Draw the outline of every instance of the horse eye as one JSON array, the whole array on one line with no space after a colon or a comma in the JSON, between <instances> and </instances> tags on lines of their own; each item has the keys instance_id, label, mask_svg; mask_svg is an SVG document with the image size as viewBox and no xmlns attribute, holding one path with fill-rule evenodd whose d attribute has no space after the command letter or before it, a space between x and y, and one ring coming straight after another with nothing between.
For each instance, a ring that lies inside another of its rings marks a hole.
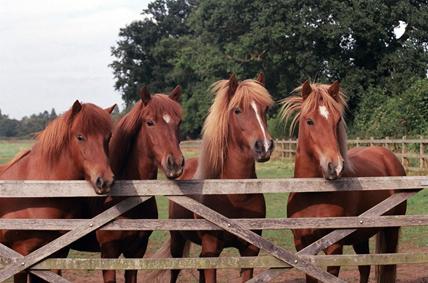
<instances>
[{"instance_id":1,"label":"horse eye","mask_svg":"<svg viewBox=\"0 0 428 283\"><path fill-rule=\"evenodd\" d=\"M311 126L314 125L314 121L312 119L308 119L307 122L307 124Z\"/></svg>"},{"instance_id":2,"label":"horse eye","mask_svg":"<svg viewBox=\"0 0 428 283\"><path fill-rule=\"evenodd\" d=\"M78 141L84 141L85 139L85 137L83 135L79 134L80 135L76 135L78 136L76 137Z\"/></svg>"},{"instance_id":3,"label":"horse eye","mask_svg":"<svg viewBox=\"0 0 428 283\"><path fill-rule=\"evenodd\" d=\"M148 122L147 120L147 125L151 127L152 126L154 126L155 122L151 120L149 120Z\"/></svg>"},{"instance_id":4,"label":"horse eye","mask_svg":"<svg viewBox=\"0 0 428 283\"><path fill-rule=\"evenodd\" d=\"M236 109L235 107L234 113L238 115L239 114L243 111L238 107Z\"/></svg>"}]
</instances>

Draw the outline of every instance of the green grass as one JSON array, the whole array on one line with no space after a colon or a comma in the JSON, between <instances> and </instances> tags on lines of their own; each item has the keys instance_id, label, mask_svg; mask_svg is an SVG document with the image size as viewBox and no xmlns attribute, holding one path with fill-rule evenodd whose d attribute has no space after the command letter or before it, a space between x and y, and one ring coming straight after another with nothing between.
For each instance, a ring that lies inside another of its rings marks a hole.
<instances>
[{"instance_id":1,"label":"green grass","mask_svg":"<svg viewBox=\"0 0 428 283\"><path fill-rule=\"evenodd\" d=\"M294 167L293 162L282 160L272 160L264 163L257 163L256 167L258 178L287 178L292 176ZM402 229L402 241L416 247L428 247L428 227L411 227ZM267 216L272 218L285 217L286 213L287 194L266 194L267 210ZM0 164L8 161L19 152L30 147L34 141L0 141ZM428 214L428 190L424 190L419 193L408 201L408 205L407 214ZM291 234L289 230L281 231L273 231L265 230L264 236L283 246L289 247L293 247ZM166 197L157 197L158 206L160 218L167 219L167 209L168 205ZM159 244L165 240L167 233L158 231L153 233L151 238L152 248L156 248ZM186 158L196 157L198 152L193 150L184 152ZM162 173L160 173L160 178L163 178Z\"/></svg>"},{"instance_id":2,"label":"green grass","mask_svg":"<svg viewBox=\"0 0 428 283\"><path fill-rule=\"evenodd\" d=\"M0 164L5 163L11 159L18 153L26 149L30 148L34 141L30 140L23 140L15 141L0 140Z\"/></svg>"}]
</instances>

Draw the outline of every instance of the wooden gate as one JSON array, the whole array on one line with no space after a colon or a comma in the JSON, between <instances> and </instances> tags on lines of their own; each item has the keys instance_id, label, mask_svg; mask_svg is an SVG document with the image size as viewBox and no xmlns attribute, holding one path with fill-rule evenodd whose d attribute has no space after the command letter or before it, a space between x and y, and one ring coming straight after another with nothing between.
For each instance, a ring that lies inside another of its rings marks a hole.
<instances>
[{"instance_id":1,"label":"wooden gate","mask_svg":"<svg viewBox=\"0 0 428 283\"><path fill-rule=\"evenodd\" d=\"M428 263L428 253L409 253L366 255L340 255L328 256L316 255L322 250L352 233L358 228L379 227L414 226L428 225L428 215L398 216L381 216L387 211L411 197L428 185L428 177L410 177L343 178L332 182L321 179L283 179L176 181L117 181L110 195L130 197L91 219L0 219L0 229L17 230L63 230L68 232L37 250L24 257L4 245L0 245L0 253L2 268L0 272L0 281L4 281L18 272L26 270L50 282L68 282L67 280L47 270L54 269L183 269L262 267L270 269L254 278L250 282L267 282L282 272L294 267L324 282L345 282L320 268L329 265L362 265ZM267 252L269 256L249 257L238 257L170 259L45 259L57 251L96 229L121 230L214 230L223 229L243 239ZM229 219L194 200L186 195L211 194L231 194L268 193L390 190L391 188L400 191L357 217L319 218L281 219ZM98 197L89 184L83 181L0 181L0 197L9 198L78 197ZM171 200L199 215L205 219L169 220L116 220L114 219L152 196L165 195ZM295 228L338 228L297 253L289 251L250 231L260 229L292 229Z\"/></svg>"}]
</instances>

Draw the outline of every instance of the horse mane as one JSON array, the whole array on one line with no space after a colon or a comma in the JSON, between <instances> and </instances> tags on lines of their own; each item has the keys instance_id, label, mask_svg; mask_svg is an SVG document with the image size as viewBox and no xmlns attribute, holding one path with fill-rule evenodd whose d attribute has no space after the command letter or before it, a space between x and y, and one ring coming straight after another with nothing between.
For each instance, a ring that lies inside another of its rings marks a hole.
<instances>
[{"instance_id":1,"label":"horse mane","mask_svg":"<svg viewBox=\"0 0 428 283\"><path fill-rule=\"evenodd\" d=\"M226 156L228 144L229 130L229 116L233 109L239 106L243 109L248 109L253 101L266 107L273 105L273 100L268 92L258 81L249 79L239 83L234 95L230 98L228 93L229 87L229 80L221 80L214 83L210 89L215 97L203 126L202 133L202 149L195 178L199 179L214 178L218 178L222 172L222 170Z\"/></svg>"},{"instance_id":2,"label":"horse mane","mask_svg":"<svg viewBox=\"0 0 428 283\"><path fill-rule=\"evenodd\" d=\"M352 171L352 164L351 164L347 154L347 142L346 123L344 117L344 113L347 108L347 98L344 92L340 88L337 96L337 100L332 97L328 92L330 85L326 84L310 83L312 93L304 100L301 94L302 90L302 85L293 90L289 96L279 102L282 104L280 112L281 119L286 122L291 119L290 128L290 136L299 122L299 121L302 114L308 113L316 110L321 100L329 111L337 113L342 117L338 126L338 141L341 154L345 161L345 170Z\"/></svg>"},{"instance_id":3,"label":"horse mane","mask_svg":"<svg viewBox=\"0 0 428 283\"><path fill-rule=\"evenodd\" d=\"M113 131L112 138L110 142L109 151L111 166L115 174L120 174L120 170L122 170L129 155L142 126L142 117L145 107L140 99L129 112L118 121ZM164 94L154 94L151 98L147 106L154 111L155 116L161 116L166 112L174 115L181 116L181 107L174 101Z\"/></svg>"}]
</instances>

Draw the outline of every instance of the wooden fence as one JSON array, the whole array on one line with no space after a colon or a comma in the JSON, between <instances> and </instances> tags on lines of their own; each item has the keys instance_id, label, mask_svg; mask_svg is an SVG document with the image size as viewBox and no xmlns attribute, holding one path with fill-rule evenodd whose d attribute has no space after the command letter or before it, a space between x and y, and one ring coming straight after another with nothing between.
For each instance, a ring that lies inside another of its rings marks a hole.
<instances>
[{"instance_id":1,"label":"wooden fence","mask_svg":"<svg viewBox=\"0 0 428 283\"><path fill-rule=\"evenodd\" d=\"M60 230L68 232L25 257L5 246L0 244L0 255L1 259L0 282L25 269L49 282L69 282L48 269L170 269L231 268L254 267L271 268L259 275L250 282L267 282L280 273L294 267L324 282L345 282L322 270L321 266L334 265L401 264L428 263L428 253L408 253L365 255L338 255L330 256L316 255L321 251L360 228L373 227L424 226L428 225L428 215L382 216L387 211L418 193L422 189L428 186L428 177L405 177L345 178L334 181L327 181L323 179L287 179L162 181L125 181L117 182L111 192L112 196L129 196L115 206L90 219L0 219L0 229L19 230ZM250 257L238 257L171 259L68 259L47 258L57 251L96 229L121 230L216 230L223 229L253 244L268 253L268 256ZM386 190L391 189L400 191L357 217L282 219L230 219L192 199L187 195L210 194L229 194L307 192L357 191ZM99 197L88 183L81 181L0 181L0 198L12 198ZM204 219L170 220L115 220L117 217L153 196L165 195L171 200L201 216ZM250 231L256 229L288 229L297 228L338 228L296 254Z\"/></svg>"},{"instance_id":2,"label":"wooden fence","mask_svg":"<svg viewBox=\"0 0 428 283\"><path fill-rule=\"evenodd\" d=\"M400 159L407 171L418 172L423 172L428 171L428 139L423 138L415 139L408 139L404 137L400 139L392 139L388 138L382 139L373 139L375 138L363 139L359 138L348 140L348 144L349 148L361 146L383 146L394 152L396 156ZM274 156L281 158L288 159L294 158L297 144L297 140L290 139L286 140L275 140L275 149ZM199 150L200 142L199 140L195 140L191 141L183 141L181 145L183 149L192 150Z\"/></svg>"}]
</instances>

